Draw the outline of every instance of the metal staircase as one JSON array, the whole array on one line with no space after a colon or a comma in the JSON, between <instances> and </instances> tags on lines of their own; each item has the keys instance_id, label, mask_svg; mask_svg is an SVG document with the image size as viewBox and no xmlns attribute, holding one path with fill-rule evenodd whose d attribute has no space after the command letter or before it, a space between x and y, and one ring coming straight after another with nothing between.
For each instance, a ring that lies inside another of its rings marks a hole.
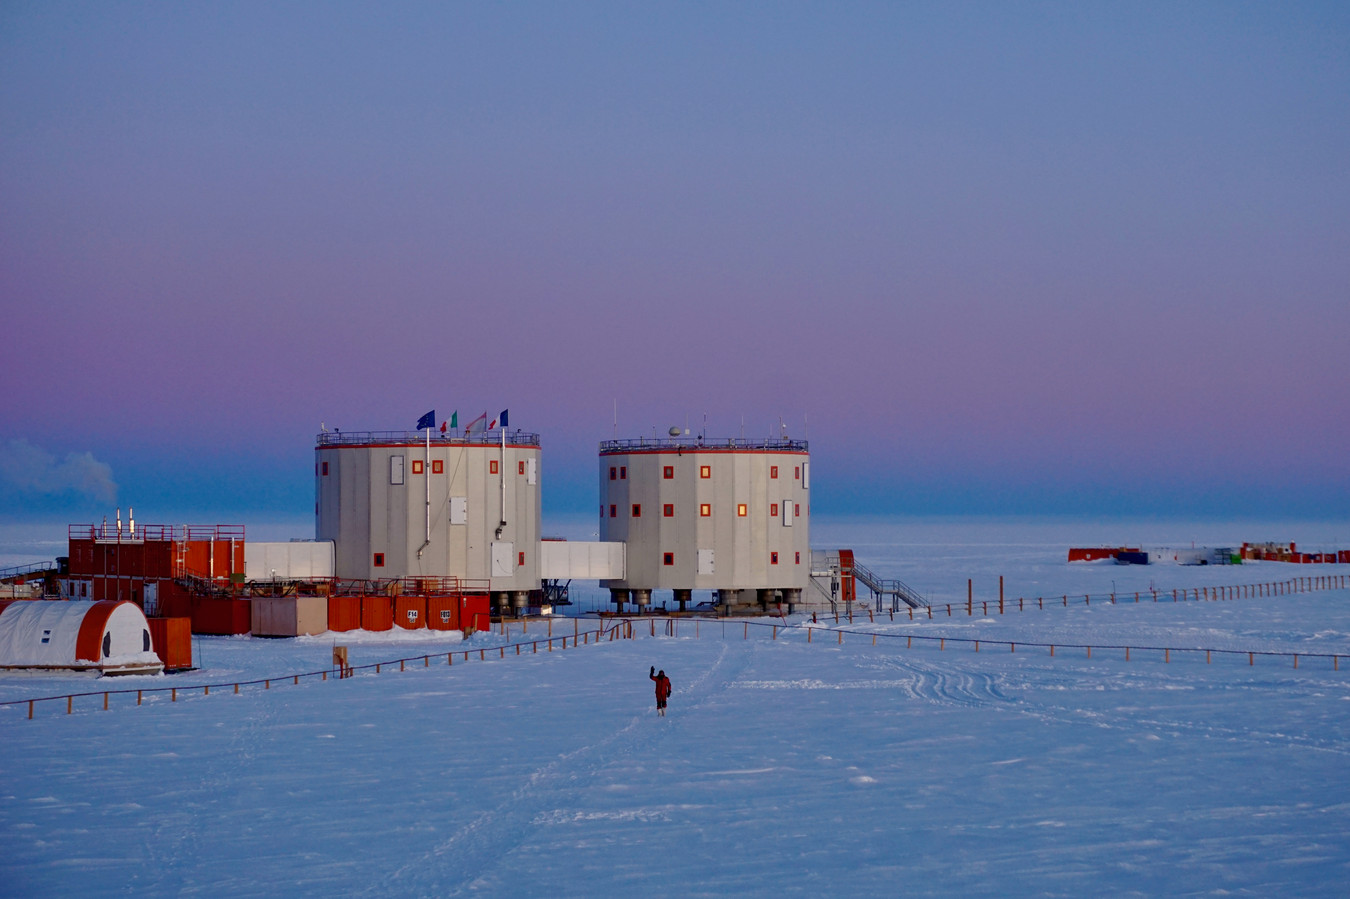
<instances>
[{"instance_id":1,"label":"metal staircase","mask_svg":"<svg viewBox=\"0 0 1350 899\"><path fill-rule=\"evenodd\" d=\"M898 611L901 602L912 608L923 608L929 605L928 601L901 580L882 578L866 567L854 561L850 569L841 572L845 574L852 574L856 581L866 586L871 592L874 599L884 596L891 596L891 611Z\"/></svg>"}]
</instances>

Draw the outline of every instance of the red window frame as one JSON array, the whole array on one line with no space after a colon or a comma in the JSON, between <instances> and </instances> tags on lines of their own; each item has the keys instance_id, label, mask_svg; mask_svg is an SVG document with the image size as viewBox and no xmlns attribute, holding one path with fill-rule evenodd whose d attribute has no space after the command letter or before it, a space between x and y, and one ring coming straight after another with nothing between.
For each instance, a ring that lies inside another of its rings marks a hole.
<instances>
[{"instance_id":1,"label":"red window frame","mask_svg":"<svg viewBox=\"0 0 1350 899\"><path fill-rule=\"evenodd\" d=\"M711 476L711 465L702 465L700 468L700 478L705 479L709 479Z\"/></svg>"},{"instance_id":2,"label":"red window frame","mask_svg":"<svg viewBox=\"0 0 1350 899\"><path fill-rule=\"evenodd\" d=\"M609 480L614 482L617 478L617 468L614 466L610 466L609 471Z\"/></svg>"},{"instance_id":3,"label":"red window frame","mask_svg":"<svg viewBox=\"0 0 1350 899\"><path fill-rule=\"evenodd\" d=\"M674 552L665 552L663 555L663 566L674 566Z\"/></svg>"},{"instance_id":4,"label":"red window frame","mask_svg":"<svg viewBox=\"0 0 1350 899\"><path fill-rule=\"evenodd\" d=\"M746 517L748 514L748 504L738 504L737 509L737 517Z\"/></svg>"},{"instance_id":5,"label":"red window frame","mask_svg":"<svg viewBox=\"0 0 1350 899\"><path fill-rule=\"evenodd\" d=\"M631 517L636 518L641 517L641 504L632 504L631 511Z\"/></svg>"},{"instance_id":6,"label":"red window frame","mask_svg":"<svg viewBox=\"0 0 1350 899\"><path fill-rule=\"evenodd\" d=\"M524 460L518 460L518 474L523 476L526 472L526 464Z\"/></svg>"},{"instance_id":7,"label":"red window frame","mask_svg":"<svg viewBox=\"0 0 1350 899\"><path fill-rule=\"evenodd\" d=\"M663 517L670 518L674 518L674 504L666 503L668 504L663 504Z\"/></svg>"},{"instance_id":8,"label":"red window frame","mask_svg":"<svg viewBox=\"0 0 1350 899\"><path fill-rule=\"evenodd\" d=\"M770 466L770 479L778 479L778 466Z\"/></svg>"},{"instance_id":9,"label":"red window frame","mask_svg":"<svg viewBox=\"0 0 1350 899\"><path fill-rule=\"evenodd\" d=\"M385 567L385 553L379 552L373 554L373 567L379 568L381 567Z\"/></svg>"},{"instance_id":10,"label":"red window frame","mask_svg":"<svg viewBox=\"0 0 1350 899\"><path fill-rule=\"evenodd\" d=\"M771 517L777 517L779 507L777 503L772 503L770 506L770 513Z\"/></svg>"},{"instance_id":11,"label":"red window frame","mask_svg":"<svg viewBox=\"0 0 1350 899\"><path fill-rule=\"evenodd\" d=\"M674 478L674 466L668 466L663 466L663 479L669 480Z\"/></svg>"},{"instance_id":12,"label":"red window frame","mask_svg":"<svg viewBox=\"0 0 1350 899\"><path fill-rule=\"evenodd\" d=\"M800 504L794 504L794 517L800 517L801 515Z\"/></svg>"},{"instance_id":13,"label":"red window frame","mask_svg":"<svg viewBox=\"0 0 1350 899\"><path fill-rule=\"evenodd\" d=\"M795 554L795 564L800 565L801 561L801 554L798 550Z\"/></svg>"},{"instance_id":14,"label":"red window frame","mask_svg":"<svg viewBox=\"0 0 1350 899\"><path fill-rule=\"evenodd\" d=\"M444 464L443 460L432 460L432 474L444 474Z\"/></svg>"},{"instance_id":15,"label":"red window frame","mask_svg":"<svg viewBox=\"0 0 1350 899\"><path fill-rule=\"evenodd\" d=\"M770 565L777 565L779 561L778 558L779 554L775 551L770 553L771 558L770 561Z\"/></svg>"},{"instance_id":16,"label":"red window frame","mask_svg":"<svg viewBox=\"0 0 1350 899\"><path fill-rule=\"evenodd\" d=\"M329 476L329 462L325 461L321 463L321 468L322 476Z\"/></svg>"},{"instance_id":17,"label":"red window frame","mask_svg":"<svg viewBox=\"0 0 1350 899\"><path fill-rule=\"evenodd\" d=\"M422 460L412 460L412 474L424 474L424 464Z\"/></svg>"},{"instance_id":18,"label":"red window frame","mask_svg":"<svg viewBox=\"0 0 1350 899\"><path fill-rule=\"evenodd\" d=\"M617 508L616 504L610 504L609 509L609 517L612 519L617 517Z\"/></svg>"},{"instance_id":19,"label":"red window frame","mask_svg":"<svg viewBox=\"0 0 1350 899\"><path fill-rule=\"evenodd\" d=\"M518 567L523 567L525 564L525 554L523 550L518 553Z\"/></svg>"},{"instance_id":20,"label":"red window frame","mask_svg":"<svg viewBox=\"0 0 1350 899\"><path fill-rule=\"evenodd\" d=\"M497 460L491 460L490 462L489 473L495 475L499 473L499 464Z\"/></svg>"},{"instance_id":21,"label":"red window frame","mask_svg":"<svg viewBox=\"0 0 1350 899\"><path fill-rule=\"evenodd\" d=\"M626 479L626 466L620 466L620 475L619 479L622 480Z\"/></svg>"},{"instance_id":22,"label":"red window frame","mask_svg":"<svg viewBox=\"0 0 1350 899\"><path fill-rule=\"evenodd\" d=\"M794 480L800 480L800 466L794 466Z\"/></svg>"},{"instance_id":23,"label":"red window frame","mask_svg":"<svg viewBox=\"0 0 1350 899\"><path fill-rule=\"evenodd\" d=\"M711 504L703 503L705 504L700 504L700 517L711 517Z\"/></svg>"}]
</instances>

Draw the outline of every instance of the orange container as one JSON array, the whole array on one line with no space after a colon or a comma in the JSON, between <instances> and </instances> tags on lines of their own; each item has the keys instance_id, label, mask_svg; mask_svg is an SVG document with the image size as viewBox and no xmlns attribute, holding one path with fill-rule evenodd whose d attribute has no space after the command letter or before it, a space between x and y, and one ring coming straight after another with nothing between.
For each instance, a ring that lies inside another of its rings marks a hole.
<instances>
[{"instance_id":1,"label":"orange container","mask_svg":"<svg viewBox=\"0 0 1350 899\"><path fill-rule=\"evenodd\" d=\"M233 635L249 633L251 628L251 602L247 599L202 597L192 599L191 624L192 633L215 635Z\"/></svg>"},{"instance_id":2,"label":"orange container","mask_svg":"<svg viewBox=\"0 0 1350 899\"><path fill-rule=\"evenodd\" d=\"M396 626L406 629L421 629L426 627L427 611L427 598L419 596L400 596L395 599L394 617L393 621Z\"/></svg>"},{"instance_id":3,"label":"orange container","mask_svg":"<svg viewBox=\"0 0 1350 899\"><path fill-rule=\"evenodd\" d=\"M460 629L460 596L433 596L426 599L426 627L430 629L447 631Z\"/></svg>"},{"instance_id":4,"label":"orange container","mask_svg":"<svg viewBox=\"0 0 1350 899\"><path fill-rule=\"evenodd\" d=\"M359 629L362 623L361 602L361 597L355 596L329 596L328 601L328 626L330 631L347 631Z\"/></svg>"},{"instance_id":5,"label":"orange container","mask_svg":"<svg viewBox=\"0 0 1350 899\"><path fill-rule=\"evenodd\" d=\"M147 618L154 650L163 663L166 672L187 670L192 669L191 619L186 617L162 618Z\"/></svg>"},{"instance_id":6,"label":"orange container","mask_svg":"<svg viewBox=\"0 0 1350 899\"><path fill-rule=\"evenodd\" d=\"M467 633L471 630L476 631L490 631L490 603L488 594L473 594L461 597L461 612L460 616L461 628Z\"/></svg>"},{"instance_id":7,"label":"orange container","mask_svg":"<svg viewBox=\"0 0 1350 899\"><path fill-rule=\"evenodd\" d=\"M394 610L394 598L385 596L362 596L361 601L361 628L370 631L384 631L391 630L393 626Z\"/></svg>"}]
</instances>

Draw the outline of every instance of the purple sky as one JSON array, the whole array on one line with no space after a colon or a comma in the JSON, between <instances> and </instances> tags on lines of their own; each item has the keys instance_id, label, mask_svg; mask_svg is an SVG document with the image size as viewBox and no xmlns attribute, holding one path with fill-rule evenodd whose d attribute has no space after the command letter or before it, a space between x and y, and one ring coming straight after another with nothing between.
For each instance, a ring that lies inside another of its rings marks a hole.
<instances>
[{"instance_id":1,"label":"purple sky","mask_svg":"<svg viewBox=\"0 0 1350 899\"><path fill-rule=\"evenodd\" d=\"M547 511L594 509L597 440L630 436L706 420L712 436L759 435L809 422L819 512L1027 512L1347 515L1350 493L1350 5L1329 4L612 4L171 4L38 2L0 5L0 303L8 346L0 358L0 503L11 517L54 511L86 519L118 502L146 521L310 513L312 448L319 421L347 430L410 428L428 408L465 417L510 407L512 424L543 435Z\"/></svg>"}]
</instances>

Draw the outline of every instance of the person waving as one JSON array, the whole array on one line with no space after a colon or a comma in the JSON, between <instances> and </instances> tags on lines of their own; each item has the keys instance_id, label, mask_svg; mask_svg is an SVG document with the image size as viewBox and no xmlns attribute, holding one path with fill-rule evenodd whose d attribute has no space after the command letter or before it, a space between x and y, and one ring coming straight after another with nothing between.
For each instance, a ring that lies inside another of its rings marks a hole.
<instances>
[{"instance_id":1,"label":"person waving","mask_svg":"<svg viewBox=\"0 0 1350 899\"><path fill-rule=\"evenodd\" d=\"M658 673L653 665L649 673L649 679L655 682L656 707L659 716L664 717L668 698L672 690L671 682L663 670Z\"/></svg>"}]
</instances>

